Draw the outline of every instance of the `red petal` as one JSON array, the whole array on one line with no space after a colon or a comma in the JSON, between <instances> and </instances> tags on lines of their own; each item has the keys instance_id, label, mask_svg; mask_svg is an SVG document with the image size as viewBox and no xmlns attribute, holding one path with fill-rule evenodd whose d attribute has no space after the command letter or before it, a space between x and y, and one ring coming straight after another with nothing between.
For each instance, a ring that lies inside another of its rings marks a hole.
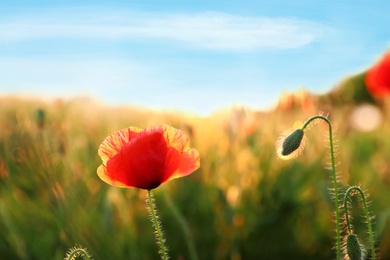
<instances>
[{"instance_id":1,"label":"red petal","mask_svg":"<svg viewBox=\"0 0 390 260\"><path fill-rule=\"evenodd\" d=\"M115 132L106 138L102 143L99 148L98 153L102 160L104 165L111 158L113 157L122 149L123 145L130 141L132 139L136 137L141 130L141 129L134 127L128 127L130 128L123 129L119 131Z\"/></svg>"},{"instance_id":2,"label":"red petal","mask_svg":"<svg viewBox=\"0 0 390 260\"><path fill-rule=\"evenodd\" d=\"M158 186L163 182L164 176L165 161L167 154L167 146L162 131L150 130L146 129L128 143L124 144L123 148L112 158L107 163L107 171L111 179L113 179L130 187L136 187L146 189L152 189Z\"/></svg>"},{"instance_id":3,"label":"red petal","mask_svg":"<svg viewBox=\"0 0 390 260\"><path fill-rule=\"evenodd\" d=\"M172 174L168 180L186 176L192 173L200 167L200 156L197 150L195 149L190 149L186 152L181 154L181 157L179 166L176 171Z\"/></svg>"},{"instance_id":4,"label":"red petal","mask_svg":"<svg viewBox=\"0 0 390 260\"><path fill-rule=\"evenodd\" d=\"M178 164L173 172L169 171L166 181L177 178L186 176L192 173L199 168L200 164L200 159L198 151L194 149L190 149L188 137L180 130L174 128L167 125L163 125L165 138L166 138L168 145L178 151L177 155L173 158L170 158L170 160L175 161L175 164Z\"/></svg>"},{"instance_id":5,"label":"red petal","mask_svg":"<svg viewBox=\"0 0 390 260\"><path fill-rule=\"evenodd\" d=\"M180 163L181 157L179 152L175 149L171 147L168 148L167 156L165 162L165 167L163 181L164 183L172 178L172 176L178 168Z\"/></svg>"},{"instance_id":6,"label":"red petal","mask_svg":"<svg viewBox=\"0 0 390 260\"><path fill-rule=\"evenodd\" d=\"M185 151L189 149L189 141L187 136L180 130L167 125L163 125L162 128L163 129L165 138L167 142L167 145L174 148L175 149L180 152Z\"/></svg>"},{"instance_id":7,"label":"red petal","mask_svg":"<svg viewBox=\"0 0 390 260\"><path fill-rule=\"evenodd\" d=\"M103 164L98 167L97 172L98 176L105 182L113 186L122 187L128 187L127 185L120 182L117 180L113 179L112 180L108 174L105 164L104 166Z\"/></svg>"},{"instance_id":8,"label":"red petal","mask_svg":"<svg viewBox=\"0 0 390 260\"><path fill-rule=\"evenodd\" d=\"M366 76L365 81L367 88L370 92L372 94L376 96L383 97L390 95L390 52L388 52L381 60L368 71Z\"/></svg>"},{"instance_id":9,"label":"red petal","mask_svg":"<svg viewBox=\"0 0 390 260\"><path fill-rule=\"evenodd\" d=\"M111 185L122 187L135 187L145 189L152 189L169 180L188 175L198 169L200 164L199 153L194 149L190 149L188 139L181 130L176 129L167 125L149 127L142 131L134 127L115 132L104 140L99 149L99 154L104 162L98 169L98 174L101 179Z\"/></svg>"}]
</instances>

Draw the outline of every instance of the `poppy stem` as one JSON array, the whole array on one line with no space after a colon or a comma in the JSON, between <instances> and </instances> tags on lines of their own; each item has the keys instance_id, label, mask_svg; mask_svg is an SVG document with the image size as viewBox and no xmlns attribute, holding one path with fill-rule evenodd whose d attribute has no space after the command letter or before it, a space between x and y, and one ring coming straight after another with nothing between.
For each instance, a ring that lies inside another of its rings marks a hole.
<instances>
[{"instance_id":1,"label":"poppy stem","mask_svg":"<svg viewBox=\"0 0 390 260\"><path fill-rule=\"evenodd\" d=\"M85 260L89 260L93 258L92 257L87 250L87 249L77 245L74 247L69 249L65 257L65 260L69 260L76 259L79 257L80 257Z\"/></svg>"},{"instance_id":2,"label":"poppy stem","mask_svg":"<svg viewBox=\"0 0 390 260\"><path fill-rule=\"evenodd\" d=\"M157 213L157 208L155 202L154 196L151 190L148 190L146 201L147 207L147 209L149 213L150 219L155 230L155 235L156 243L158 244L159 248L159 253L161 257L161 259L166 260L170 257L168 255L167 252L167 248L165 245L165 238L164 238L161 224L159 220L159 217Z\"/></svg>"},{"instance_id":3,"label":"poppy stem","mask_svg":"<svg viewBox=\"0 0 390 260\"><path fill-rule=\"evenodd\" d=\"M376 259L375 252L375 247L374 243L373 234L370 217L367 204L366 202L366 198L361 188L357 186L351 186L346 192L344 198L344 205L345 215L348 231L351 235L353 232L350 223L350 221L348 211L348 198L350 197L356 192L360 195L363 203L363 207L367 226L370 240L371 254L371 259L375 260Z\"/></svg>"},{"instance_id":4,"label":"poppy stem","mask_svg":"<svg viewBox=\"0 0 390 260\"><path fill-rule=\"evenodd\" d=\"M335 206L336 220L336 224L337 250L336 255L337 253L337 260L341 260L341 242L340 227L340 223L339 202L338 183L335 165L335 161L334 150L333 142L332 125L328 118L319 114L308 119L303 126L302 129L303 131L312 121L317 120L322 120L326 122L328 124L329 128L329 134L330 154L331 158L332 174L333 181L334 199Z\"/></svg>"}]
</instances>

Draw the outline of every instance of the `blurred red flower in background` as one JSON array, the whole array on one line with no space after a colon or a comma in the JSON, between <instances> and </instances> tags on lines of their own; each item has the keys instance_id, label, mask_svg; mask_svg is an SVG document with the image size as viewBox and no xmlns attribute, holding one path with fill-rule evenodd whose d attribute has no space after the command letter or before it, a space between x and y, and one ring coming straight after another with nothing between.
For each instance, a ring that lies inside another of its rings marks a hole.
<instances>
[{"instance_id":1,"label":"blurred red flower in background","mask_svg":"<svg viewBox=\"0 0 390 260\"><path fill-rule=\"evenodd\" d=\"M365 83L370 93L375 96L380 97L384 97L390 95L390 52L387 52L378 63L368 70L367 74L365 78Z\"/></svg>"},{"instance_id":2,"label":"blurred red flower in background","mask_svg":"<svg viewBox=\"0 0 390 260\"><path fill-rule=\"evenodd\" d=\"M131 127L115 132L106 138L99 147L98 153L102 160L102 165L99 166L97 171L98 175L102 180L111 185L121 187L133 187L150 190L155 188L163 183L176 178L187 176L200 167L200 157L197 150L189 147L189 141L186 135L180 130L167 125L160 125L147 128L143 130L135 127Z\"/></svg>"}]
</instances>

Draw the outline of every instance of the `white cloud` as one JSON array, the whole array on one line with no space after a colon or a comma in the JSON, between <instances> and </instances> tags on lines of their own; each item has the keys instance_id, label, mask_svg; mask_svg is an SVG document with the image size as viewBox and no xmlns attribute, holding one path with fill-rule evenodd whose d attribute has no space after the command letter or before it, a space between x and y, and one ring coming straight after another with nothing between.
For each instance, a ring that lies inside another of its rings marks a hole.
<instances>
[{"instance_id":1,"label":"white cloud","mask_svg":"<svg viewBox=\"0 0 390 260\"><path fill-rule=\"evenodd\" d=\"M259 48L296 48L310 43L320 36L322 30L318 31L318 27L311 23L294 19L266 18L262 17L258 18L244 17L218 13L206 13L190 16L188 15L174 16L164 20L153 21L152 26L148 26L154 33L162 38L169 38L188 43L202 48L211 49L238 50L247 50Z\"/></svg>"},{"instance_id":2,"label":"white cloud","mask_svg":"<svg viewBox=\"0 0 390 260\"><path fill-rule=\"evenodd\" d=\"M171 41L195 48L234 51L242 51L265 48L284 49L302 47L315 41L329 32L330 28L320 24L300 19L292 18L247 17L215 12L211 12L192 14L159 14L151 13L105 14L101 13L87 16L80 13L69 13L65 12L56 14L33 14L23 17L16 17L0 23L0 42L27 41L33 39L55 39L70 38L90 40L98 39L126 41L139 40L158 40Z\"/></svg>"},{"instance_id":3,"label":"white cloud","mask_svg":"<svg viewBox=\"0 0 390 260\"><path fill-rule=\"evenodd\" d=\"M147 90L156 85L164 84L156 79L150 76L154 71L150 67L138 62L121 60L110 58L85 59L79 58L62 58L58 60L50 58L30 57L26 58L4 58L0 60L0 85L1 89L12 92L13 90L28 91L43 90L47 91L67 90L71 92L84 91L103 91L101 90L119 91L143 88Z\"/></svg>"}]
</instances>

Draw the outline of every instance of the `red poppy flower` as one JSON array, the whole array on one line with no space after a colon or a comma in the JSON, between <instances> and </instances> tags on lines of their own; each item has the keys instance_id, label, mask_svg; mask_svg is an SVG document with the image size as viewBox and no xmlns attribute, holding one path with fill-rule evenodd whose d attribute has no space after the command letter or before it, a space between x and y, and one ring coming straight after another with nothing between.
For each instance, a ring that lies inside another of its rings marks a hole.
<instances>
[{"instance_id":1,"label":"red poppy flower","mask_svg":"<svg viewBox=\"0 0 390 260\"><path fill-rule=\"evenodd\" d=\"M121 187L135 187L149 190L157 187L163 183L173 179L189 175L200 167L200 157L197 150L189 147L189 141L186 135L182 131L167 125L160 125L147 128L143 130L135 127L132 127L115 132L106 138L100 146L98 152L103 162L99 167L97 171L99 177L104 181L111 185Z\"/></svg>"},{"instance_id":2,"label":"red poppy flower","mask_svg":"<svg viewBox=\"0 0 390 260\"><path fill-rule=\"evenodd\" d=\"M387 52L381 60L370 69L368 71L365 79L365 83L370 93L375 96L382 97L388 96L390 93L390 52Z\"/></svg>"}]
</instances>

